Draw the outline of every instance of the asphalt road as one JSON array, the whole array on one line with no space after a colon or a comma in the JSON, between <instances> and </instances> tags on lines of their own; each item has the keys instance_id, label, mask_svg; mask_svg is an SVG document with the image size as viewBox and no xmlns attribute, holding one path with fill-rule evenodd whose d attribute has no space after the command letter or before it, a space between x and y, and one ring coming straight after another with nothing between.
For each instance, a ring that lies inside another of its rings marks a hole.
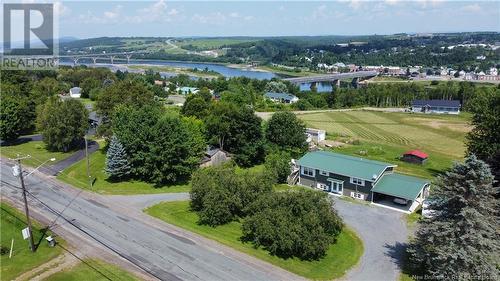
<instances>
[{"instance_id":1,"label":"asphalt road","mask_svg":"<svg viewBox=\"0 0 500 281\"><path fill-rule=\"evenodd\" d=\"M362 240L364 245L364 253L358 265L349 272L344 278L346 280L365 281L379 281L398 280L400 272L399 266L404 250L404 246L407 241L408 231L404 217L404 214L391 210L365 204L351 202L339 199L338 197L332 196L335 201L335 208L342 217L347 225L356 231ZM107 198L121 204L128 203L137 213L150 206L161 202L168 201L189 200L189 193L167 193L165 194L135 195L126 196L120 195L108 196Z\"/></svg>"},{"instance_id":2,"label":"asphalt road","mask_svg":"<svg viewBox=\"0 0 500 281\"><path fill-rule=\"evenodd\" d=\"M119 206L107 204L114 201L100 195L87 193L70 187L48 177L34 173L25 180L29 192L52 208L63 213L63 217L129 260L147 270L161 280L273 280L300 280L301 278L281 269L198 236L180 231L176 228L164 223L156 224L143 222L134 216L129 216L127 211L130 207L124 203ZM1 195L15 201L21 199L18 180L12 176L10 167L2 158L1 169ZM52 216L46 207L30 198L30 203L33 212ZM68 231L78 231L74 226L59 217L58 225Z\"/></svg>"}]
</instances>

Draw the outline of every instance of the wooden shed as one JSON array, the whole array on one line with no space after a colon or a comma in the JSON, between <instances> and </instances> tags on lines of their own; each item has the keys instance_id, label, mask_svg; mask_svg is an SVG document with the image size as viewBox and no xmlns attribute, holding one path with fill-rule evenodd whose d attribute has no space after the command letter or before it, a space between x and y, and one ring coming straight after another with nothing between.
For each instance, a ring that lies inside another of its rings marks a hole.
<instances>
[{"instance_id":1,"label":"wooden shed","mask_svg":"<svg viewBox=\"0 0 500 281\"><path fill-rule=\"evenodd\" d=\"M420 164L424 164L427 160L429 155L419 150L411 150L406 152L401 156L401 160L406 162Z\"/></svg>"}]
</instances>

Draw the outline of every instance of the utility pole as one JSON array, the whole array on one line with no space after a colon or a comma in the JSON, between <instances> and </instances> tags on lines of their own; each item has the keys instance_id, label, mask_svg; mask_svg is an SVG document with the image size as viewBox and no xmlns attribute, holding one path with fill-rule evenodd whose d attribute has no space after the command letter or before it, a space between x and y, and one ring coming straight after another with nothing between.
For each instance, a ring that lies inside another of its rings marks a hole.
<instances>
[{"instance_id":1,"label":"utility pole","mask_svg":"<svg viewBox=\"0 0 500 281\"><path fill-rule=\"evenodd\" d=\"M28 227L29 235L30 248L32 252L35 252L34 239L33 239L31 222L29 213L29 209L27 200L25 184L24 183L23 172L21 162L22 159L28 158L31 156L27 156L25 157L19 157L16 159L17 163L17 167L19 175L20 182L22 190L23 197L25 210L26 218Z\"/></svg>"}]
</instances>

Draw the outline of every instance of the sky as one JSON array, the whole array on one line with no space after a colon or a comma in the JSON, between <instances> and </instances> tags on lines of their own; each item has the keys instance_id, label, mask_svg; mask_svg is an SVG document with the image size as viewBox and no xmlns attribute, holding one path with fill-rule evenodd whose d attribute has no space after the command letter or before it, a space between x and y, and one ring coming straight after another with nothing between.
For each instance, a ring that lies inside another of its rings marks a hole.
<instances>
[{"instance_id":1,"label":"sky","mask_svg":"<svg viewBox=\"0 0 500 281\"><path fill-rule=\"evenodd\" d=\"M310 1L175 1L155 0L157 1L69 1L55 2L59 25L59 37L67 37L88 38L106 36L149 36L168 37L197 36L285 36L308 35L359 35L408 33L479 31L493 31L500 32L500 1L466 1L422 0L409 1L395 0L376 1L346 0L317 2Z\"/></svg>"}]
</instances>

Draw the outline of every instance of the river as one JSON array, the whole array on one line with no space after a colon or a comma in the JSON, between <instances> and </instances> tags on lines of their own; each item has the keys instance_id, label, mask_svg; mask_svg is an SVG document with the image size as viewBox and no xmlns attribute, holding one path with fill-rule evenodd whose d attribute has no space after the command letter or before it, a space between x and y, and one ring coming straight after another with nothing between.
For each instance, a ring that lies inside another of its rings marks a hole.
<instances>
[{"instance_id":1,"label":"river","mask_svg":"<svg viewBox=\"0 0 500 281\"><path fill-rule=\"evenodd\" d=\"M247 77L247 78L263 80L278 77L275 73L263 71L259 71L248 68L236 68L225 66L227 65L213 63L191 62L168 61L160 60L131 60L129 65L141 65L164 66L187 68L196 68L200 70L206 69L220 73L223 77ZM130 72L140 72L140 70L134 69L127 69L125 64L118 64L100 63L98 62L95 66L100 67L106 67L111 69L114 71L119 70L127 70ZM73 65L73 62L69 60L61 60L60 65ZM79 61L79 65L94 66L91 62L87 62L83 60L81 64ZM177 75L174 73L163 72L162 75L168 77Z\"/></svg>"},{"instance_id":2,"label":"river","mask_svg":"<svg viewBox=\"0 0 500 281\"><path fill-rule=\"evenodd\" d=\"M200 70L206 69L220 73L223 77L244 77L261 80L266 79L271 79L280 76L272 72L260 71L250 68L237 68L226 66L228 65L214 63L192 62L169 61L161 60L131 60L129 65L141 65L162 66L166 66L186 68L196 68ZM92 64L90 60L82 59L79 65L86 65L90 67L105 67L115 71L119 70L133 72L141 72L144 70L136 69L131 69L127 68L127 64L123 64L123 60L116 64L102 63ZM327 83L317 83L317 92L330 92L332 89L331 84ZM310 90L310 84L306 83L300 85L300 91L306 91ZM60 65L73 65L73 61L68 59L60 61ZM169 77L177 75L176 73L164 72L160 72L161 75L165 77Z\"/></svg>"}]
</instances>

